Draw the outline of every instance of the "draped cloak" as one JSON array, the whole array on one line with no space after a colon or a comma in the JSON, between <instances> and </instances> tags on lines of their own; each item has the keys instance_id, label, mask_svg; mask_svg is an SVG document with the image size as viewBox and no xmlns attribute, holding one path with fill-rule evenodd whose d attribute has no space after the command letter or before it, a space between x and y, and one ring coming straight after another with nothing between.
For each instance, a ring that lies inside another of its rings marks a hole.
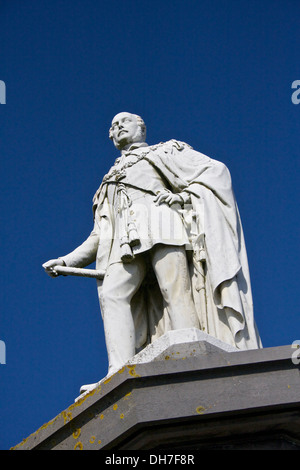
<instances>
[{"instance_id":1,"label":"draped cloak","mask_svg":"<svg viewBox=\"0 0 300 470\"><path fill-rule=\"evenodd\" d=\"M187 144L174 140L148 147L143 156L168 183L170 190L174 193L184 193L190 195L190 203L180 210L182 221L188 233L190 244L186 246L194 301L201 329L215 337L240 349L253 349L261 347L261 341L255 324L249 270L242 225L232 186L230 173L225 165L193 149ZM109 263L113 237L113 215L106 196L107 185L103 181L93 200L94 218L95 222L94 229L89 238L71 254L62 257L67 265L85 266L96 259L96 268L105 270ZM138 351L171 328L167 310L154 277L150 276L142 285L132 301L132 310L136 331L136 347ZM100 307L102 303L101 281L97 281Z\"/></svg>"}]
</instances>

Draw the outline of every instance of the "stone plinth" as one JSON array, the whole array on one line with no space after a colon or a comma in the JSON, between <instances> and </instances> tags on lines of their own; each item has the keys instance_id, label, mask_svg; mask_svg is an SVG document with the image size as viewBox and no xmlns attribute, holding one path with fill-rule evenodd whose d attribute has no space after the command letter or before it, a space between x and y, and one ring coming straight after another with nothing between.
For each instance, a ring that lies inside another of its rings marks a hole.
<instances>
[{"instance_id":1,"label":"stone plinth","mask_svg":"<svg viewBox=\"0 0 300 470\"><path fill-rule=\"evenodd\" d=\"M191 451L201 449L300 449L300 385L299 366L292 362L292 346L283 346L258 350L238 351L196 329L169 332L136 356L133 360L112 376L105 379L91 392L70 406L14 448L18 450L82 450L148 450Z\"/></svg>"}]
</instances>

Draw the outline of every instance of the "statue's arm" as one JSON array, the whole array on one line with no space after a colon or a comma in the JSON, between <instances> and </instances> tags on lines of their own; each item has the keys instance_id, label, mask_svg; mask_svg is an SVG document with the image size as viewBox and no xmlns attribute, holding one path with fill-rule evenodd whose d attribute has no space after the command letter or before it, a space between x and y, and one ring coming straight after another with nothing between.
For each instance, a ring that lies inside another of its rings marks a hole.
<instances>
[{"instance_id":1,"label":"statue's arm","mask_svg":"<svg viewBox=\"0 0 300 470\"><path fill-rule=\"evenodd\" d=\"M57 273L53 269L56 265L62 266L85 267L95 261L99 244L99 234L96 226L87 239L79 246L74 250L68 254L55 259L52 259L43 264L43 268L45 269L46 273L52 277L56 277Z\"/></svg>"},{"instance_id":2,"label":"statue's arm","mask_svg":"<svg viewBox=\"0 0 300 470\"><path fill-rule=\"evenodd\" d=\"M74 250L68 254L60 257L60 258L64 263L65 266L82 267L87 266L96 260L96 257L99 244L99 236L97 232L93 230L87 239L79 246Z\"/></svg>"}]
</instances>

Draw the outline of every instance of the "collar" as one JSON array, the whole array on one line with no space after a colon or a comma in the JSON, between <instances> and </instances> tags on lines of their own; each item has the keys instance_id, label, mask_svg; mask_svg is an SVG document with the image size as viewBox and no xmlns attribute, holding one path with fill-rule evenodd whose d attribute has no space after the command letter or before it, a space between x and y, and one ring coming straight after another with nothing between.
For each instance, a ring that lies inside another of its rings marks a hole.
<instances>
[{"instance_id":1,"label":"collar","mask_svg":"<svg viewBox=\"0 0 300 470\"><path fill-rule=\"evenodd\" d=\"M121 150L121 155L123 155L129 153L133 150L134 150L138 148L144 147L148 147L148 144L145 142L136 142L138 143L133 143L129 148Z\"/></svg>"}]
</instances>

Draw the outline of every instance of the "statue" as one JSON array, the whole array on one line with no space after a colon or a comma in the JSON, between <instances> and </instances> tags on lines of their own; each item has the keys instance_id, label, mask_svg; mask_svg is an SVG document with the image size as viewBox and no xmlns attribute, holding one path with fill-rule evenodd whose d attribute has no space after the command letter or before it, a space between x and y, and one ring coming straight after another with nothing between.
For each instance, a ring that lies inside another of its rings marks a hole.
<instances>
[{"instance_id":1,"label":"statue","mask_svg":"<svg viewBox=\"0 0 300 470\"><path fill-rule=\"evenodd\" d=\"M96 261L98 295L102 314L109 365L108 375L117 371L141 349L169 330L195 327L239 349L253 349L262 347L254 320L249 271L241 221L232 188L229 171L224 164L192 149L188 144L174 140L149 146L146 142L146 126L141 117L123 111L113 118L109 134L115 146L121 153L103 180L93 199L94 227L88 238L77 248L69 254L47 262L43 266L50 276L55 277L64 270L75 273L76 268L83 268ZM88 270L78 269L79 275Z\"/></svg>"}]
</instances>

